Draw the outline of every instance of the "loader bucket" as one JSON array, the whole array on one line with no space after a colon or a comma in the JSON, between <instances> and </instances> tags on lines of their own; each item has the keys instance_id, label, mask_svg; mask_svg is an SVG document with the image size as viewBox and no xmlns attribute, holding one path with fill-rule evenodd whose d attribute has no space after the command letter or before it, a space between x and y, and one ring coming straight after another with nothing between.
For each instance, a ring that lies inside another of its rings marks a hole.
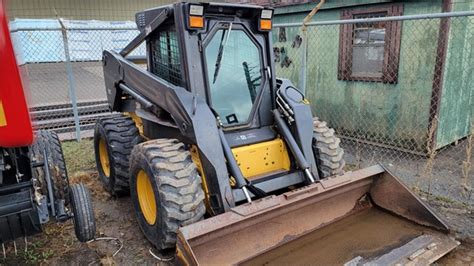
<instances>
[{"instance_id":1,"label":"loader bucket","mask_svg":"<svg viewBox=\"0 0 474 266\"><path fill-rule=\"evenodd\" d=\"M180 228L178 233L177 256L184 264L199 265L218 264L216 265L243 264L251 265L274 264L360 265L427 264L432 263L456 247L459 243L449 235L448 227L437 215L393 175L380 166L376 165L365 169L349 172L342 176L327 179L315 184L277 196L270 196L254 202L236 207L226 213Z\"/></svg>"}]
</instances>

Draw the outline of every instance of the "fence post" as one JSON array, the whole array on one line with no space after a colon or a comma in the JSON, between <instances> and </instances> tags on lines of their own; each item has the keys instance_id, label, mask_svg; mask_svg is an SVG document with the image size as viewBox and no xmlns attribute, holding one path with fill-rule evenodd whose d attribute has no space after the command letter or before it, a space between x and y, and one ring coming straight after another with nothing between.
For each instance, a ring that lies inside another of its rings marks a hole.
<instances>
[{"instance_id":1,"label":"fence post","mask_svg":"<svg viewBox=\"0 0 474 266\"><path fill-rule=\"evenodd\" d=\"M76 140L79 141L81 140L80 125L78 109L77 104L76 89L76 85L70 58L69 47L68 43L67 30L62 21L62 19L58 19L61 26L62 37L64 46L66 68L68 81L69 90L69 94L71 98L71 103L72 105L74 118L76 135Z\"/></svg>"},{"instance_id":2,"label":"fence post","mask_svg":"<svg viewBox=\"0 0 474 266\"><path fill-rule=\"evenodd\" d=\"M306 39L307 37L306 31L304 31L303 34L303 38L301 60L299 83L300 90L302 91L303 95L306 95L306 77L307 57L307 45L308 43Z\"/></svg>"}]
</instances>

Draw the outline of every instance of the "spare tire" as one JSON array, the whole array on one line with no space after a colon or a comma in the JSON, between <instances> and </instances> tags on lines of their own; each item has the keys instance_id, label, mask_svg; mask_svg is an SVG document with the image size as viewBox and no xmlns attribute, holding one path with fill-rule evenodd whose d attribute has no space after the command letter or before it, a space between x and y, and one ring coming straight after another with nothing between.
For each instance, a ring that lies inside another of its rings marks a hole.
<instances>
[{"instance_id":1,"label":"spare tire","mask_svg":"<svg viewBox=\"0 0 474 266\"><path fill-rule=\"evenodd\" d=\"M58 135L54 132L43 130L36 132L35 141L31 148L32 156L37 162L44 162L44 151L46 151L48 162L49 171L51 176L55 199L61 199L65 201L65 205L69 206L69 183L67 171L61 144ZM45 175L43 167L35 167L33 173L36 179L40 182L42 195L47 195L47 186L44 179L44 175Z\"/></svg>"}]
</instances>

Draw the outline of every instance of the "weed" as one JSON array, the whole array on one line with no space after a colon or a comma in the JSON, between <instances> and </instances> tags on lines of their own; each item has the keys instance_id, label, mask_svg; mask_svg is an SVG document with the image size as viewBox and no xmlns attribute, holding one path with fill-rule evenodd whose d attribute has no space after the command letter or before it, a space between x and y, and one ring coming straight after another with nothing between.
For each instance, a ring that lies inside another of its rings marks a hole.
<instances>
[{"instance_id":1,"label":"weed","mask_svg":"<svg viewBox=\"0 0 474 266\"><path fill-rule=\"evenodd\" d=\"M37 264L42 262L46 262L47 260L48 259L54 256L54 251L49 249L47 251L39 252L38 252L34 250L30 249L19 253L27 264Z\"/></svg>"},{"instance_id":2,"label":"weed","mask_svg":"<svg viewBox=\"0 0 474 266\"><path fill-rule=\"evenodd\" d=\"M469 175L471 168L472 160L471 155L472 157L473 143L473 137L474 133L472 131L471 133L467 138L466 154L466 158L462 163L462 180L463 178L462 184L463 188L468 192L468 199L469 201L472 195L472 188L470 184L469 183ZM470 127L474 129L474 126Z\"/></svg>"},{"instance_id":3,"label":"weed","mask_svg":"<svg viewBox=\"0 0 474 266\"><path fill-rule=\"evenodd\" d=\"M433 123L428 133L427 146L426 144L428 155L429 155L425 165L420 176L424 176L428 177L429 182L428 183L428 196L429 194L430 196L433 177L433 170L434 160L436 156L437 153L435 147L434 149L435 134L437 127L438 123L438 119L436 115L433 120ZM417 181L417 186L419 186L419 184Z\"/></svg>"},{"instance_id":4,"label":"weed","mask_svg":"<svg viewBox=\"0 0 474 266\"><path fill-rule=\"evenodd\" d=\"M54 251L50 249L45 249L45 244L41 241L32 242L28 243L28 245L26 249L20 248L18 250L18 255L15 257L22 260L21 264L40 264L46 262L50 258L54 256ZM10 264L9 262L3 259L2 263Z\"/></svg>"}]
</instances>

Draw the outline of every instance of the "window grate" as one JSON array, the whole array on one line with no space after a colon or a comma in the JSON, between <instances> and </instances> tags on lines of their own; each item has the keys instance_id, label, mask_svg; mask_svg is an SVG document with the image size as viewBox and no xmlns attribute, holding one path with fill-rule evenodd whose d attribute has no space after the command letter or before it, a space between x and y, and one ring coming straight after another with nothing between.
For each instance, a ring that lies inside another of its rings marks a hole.
<instances>
[{"instance_id":1,"label":"window grate","mask_svg":"<svg viewBox=\"0 0 474 266\"><path fill-rule=\"evenodd\" d=\"M152 73L169 82L175 85L179 86L183 85L182 79L181 68L181 64L177 36L176 32L172 31L161 31L157 33L154 41L152 41Z\"/></svg>"}]
</instances>

